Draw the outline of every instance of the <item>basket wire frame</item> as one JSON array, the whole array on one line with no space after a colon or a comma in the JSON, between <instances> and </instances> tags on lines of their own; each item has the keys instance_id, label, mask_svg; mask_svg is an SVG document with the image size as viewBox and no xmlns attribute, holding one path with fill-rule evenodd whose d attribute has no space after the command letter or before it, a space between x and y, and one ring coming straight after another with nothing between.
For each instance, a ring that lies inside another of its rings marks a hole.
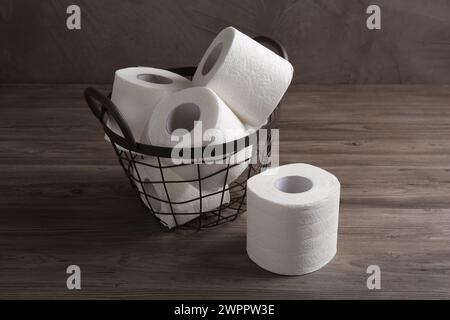
<instances>
[{"instance_id":1,"label":"basket wire frame","mask_svg":"<svg viewBox=\"0 0 450 320\"><path fill-rule=\"evenodd\" d=\"M195 163L195 164L164 165L162 157L156 155L157 165L154 165L144 162L146 156L122 148L114 143L112 143L114 149L118 157L119 161L135 192L145 209L149 211L164 226L169 227L165 221L158 216L164 216L171 215L175 223L176 227L195 229L206 228L233 221L242 213L246 210L245 202L246 196L246 182L252 176L259 173L265 167L271 165L268 163L253 163L251 156L245 158L242 162L250 162L247 167L238 178L231 183L227 184L229 170L241 163L227 164L222 168L209 175L201 175L201 166L206 164ZM175 201L171 200L171 195L169 191L168 185L175 183L189 183L197 187L198 191L198 196L182 201ZM169 169L184 166L195 166L197 170L197 177L194 179L167 180L164 173L165 169ZM210 179L217 175L221 174L225 171L222 187L217 191L205 193L202 189L202 182L206 179ZM206 211L202 208L203 200L216 195L220 195L220 201L215 209ZM183 212L178 211L173 208L177 205L193 203L198 202L200 207L199 211ZM147 186L152 184L154 185L158 184L163 186L164 192L163 196L147 193ZM146 167L150 170L158 170L160 175L160 180L150 180L145 178L144 167ZM177 217L183 215L198 215L198 217L180 226ZM166 204L171 210L166 211L160 211L154 207L155 201ZM267 143L263 146L266 150L265 156L270 158L270 147L271 145L270 136L268 133ZM230 202L224 202L225 195L228 191L230 195ZM256 146L256 155L260 154L258 148L260 147Z\"/></svg>"},{"instance_id":2,"label":"basket wire frame","mask_svg":"<svg viewBox=\"0 0 450 320\"><path fill-rule=\"evenodd\" d=\"M245 200L247 191L246 184L249 178L270 166L271 148L272 139L270 129L275 127L280 114L280 103L271 114L263 128L268 130L264 144L260 143L260 131L255 132L256 138L251 144L247 136L244 148L251 146L252 154L236 164L229 160L240 151L234 148L232 152L223 152L222 158L224 165L216 171L205 176L201 174L202 168L209 159L201 159L190 163L174 164L166 160L170 157L172 149L161 147L141 144L136 142L128 125L124 120L118 109L110 99L111 95L107 96L92 88L86 88L85 93L86 101L94 114L100 121L106 134L131 185L143 206L163 225L170 227L162 217L170 215L175 224L175 228L202 229L233 221L246 210ZM195 186L199 195L183 201L174 201L176 195L170 193L170 185L180 183ZM184 166L195 166L197 174L195 179L168 180L165 171ZM221 187L215 191L206 191L202 182L206 179L212 179L225 173ZM266 37L255 37L257 41L268 44L276 49L281 56L287 59L286 51L278 42ZM238 178L231 182L227 183L229 172L232 168L244 162L249 164ZM170 70L191 79L195 71L196 67L175 68ZM123 134L119 136L109 128L106 121L108 117L114 118ZM220 198L214 209L210 210L203 208L203 202L211 197ZM192 212L180 211L176 209L177 206L189 204L195 209L194 203L198 203L198 210ZM193 215L198 216L184 224L179 223L177 218ZM159 195L147 191L153 186L162 186L163 192ZM146 174L146 170L153 170L153 177L158 171L160 179L149 179ZM229 192L229 201L225 201L226 196ZM150 162L145 160L149 158L153 160ZM235 140L234 146L238 145ZM167 210L162 210L163 206Z\"/></svg>"}]
</instances>

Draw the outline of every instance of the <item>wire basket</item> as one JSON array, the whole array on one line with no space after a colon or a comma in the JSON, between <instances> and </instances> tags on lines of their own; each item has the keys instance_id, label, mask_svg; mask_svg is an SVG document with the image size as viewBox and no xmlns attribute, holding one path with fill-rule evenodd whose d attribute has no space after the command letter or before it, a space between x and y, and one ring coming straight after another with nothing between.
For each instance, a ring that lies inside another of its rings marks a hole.
<instances>
[{"instance_id":1,"label":"wire basket","mask_svg":"<svg viewBox=\"0 0 450 320\"><path fill-rule=\"evenodd\" d=\"M224 144L215 150L222 150L221 154L212 154L215 159L222 159L224 164L218 166L217 170L206 174L202 173L209 160L202 158L205 147L190 149L190 161L175 165L170 159L174 151L181 155L186 149L174 150L174 148L156 146L138 143L118 109L110 99L111 95L106 96L94 88L87 88L84 93L88 105L101 124L111 143L121 165L139 199L144 206L160 223L168 228L180 228L199 229L211 227L235 220L239 214L245 212L246 184L248 179L270 165L271 148L272 144L270 129L274 128L280 113L280 103L269 117L262 129L267 129L264 139L261 139L261 129L247 136ZM272 39L265 37L255 37L256 41L266 44L275 49L282 58L288 59L286 52L282 45ZM174 180L168 172L175 170L189 170L197 173L190 179L179 178ZM169 70L191 79L195 73L196 67L183 67ZM233 181L228 182L229 174L237 165L245 168L239 176ZM218 189L210 190L205 187L207 179L217 179L214 181L223 181ZM107 126L107 118L114 118L122 134L121 136ZM195 191L190 193L188 198L176 199L186 188ZM244 157L240 157L239 162L229 160L245 149L253 152L244 152ZM264 155L262 162L260 156Z\"/></svg>"}]
</instances>

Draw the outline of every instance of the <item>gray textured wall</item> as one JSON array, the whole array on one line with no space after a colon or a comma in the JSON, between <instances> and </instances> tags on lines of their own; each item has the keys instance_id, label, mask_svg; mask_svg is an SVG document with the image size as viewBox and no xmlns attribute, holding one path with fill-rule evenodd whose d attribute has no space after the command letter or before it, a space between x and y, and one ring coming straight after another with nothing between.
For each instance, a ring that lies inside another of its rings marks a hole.
<instances>
[{"instance_id":1,"label":"gray textured wall","mask_svg":"<svg viewBox=\"0 0 450 320\"><path fill-rule=\"evenodd\" d=\"M76 82L103 83L112 81L114 70L125 66L144 65L162 67L193 65L197 64L214 35L224 27L231 25L250 35L264 34L273 37L285 44L295 68L295 83L450 83L450 0L307 0L259 1L230 0L226 1L198 0L89 0L42 0L36 1L14 0L0 0L0 82L18 82L71 83ZM370 31L365 28L365 9L370 4L378 4L382 9L382 31ZM66 7L70 4L79 4L82 10L82 31L68 31L65 25Z\"/></svg>"}]
</instances>

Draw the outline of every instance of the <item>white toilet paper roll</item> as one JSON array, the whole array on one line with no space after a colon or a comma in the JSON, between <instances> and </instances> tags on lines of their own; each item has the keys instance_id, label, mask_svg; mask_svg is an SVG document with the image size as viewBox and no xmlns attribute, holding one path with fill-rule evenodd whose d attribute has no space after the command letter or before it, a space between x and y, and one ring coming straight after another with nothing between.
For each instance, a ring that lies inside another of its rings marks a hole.
<instances>
[{"instance_id":1,"label":"white toilet paper roll","mask_svg":"<svg viewBox=\"0 0 450 320\"><path fill-rule=\"evenodd\" d=\"M163 168L163 173L158 169L147 165L158 166L158 162L156 158L144 156L138 156L137 160L136 168L131 168L132 175L137 179L145 182L143 189L138 181L136 184L139 191L144 192L150 196L140 195L147 207L151 207L156 212L171 214L157 214L157 217L163 221L169 228L182 225L198 217L198 214L188 214L200 212L200 210L204 213L218 208L222 204L227 204L230 200L230 195L228 190L224 191L222 196L222 189L208 192L202 190L202 198L200 201L200 191L191 184L184 182L174 183L183 180L174 171L169 168ZM165 187L162 181L162 174L164 175ZM228 189L227 185L224 189Z\"/></svg>"},{"instance_id":2,"label":"white toilet paper roll","mask_svg":"<svg viewBox=\"0 0 450 320\"><path fill-rule=\"evenodd\" d=\"M285 275L299 275L315 271L327 264L335 255L337 248L337 237L340 191L340 184L337 178L327 171L307 164L291 164L268 170L249 179L247 183L247 253L254 262L263 268L272 272Z\"/></svg>"},{"instance_id":3,"label":"white toilet paper roll","mask_svg":"<svg viewBox=\"0 0 450 320\"><path fill-rule=\"evenodd\" d=\"M182 90L162 100L155 109L142 138L145 143L159 146L183 148L188 147L198 147L210 145L211 141L207 141L211 138L207 130L214 129L213 145L219 145L242 137L247 134L247 130L238 118L213 91L205 87L196 87ZM244 160L251 158L252 146L240 150L235 156L236 158L229 170L227 175L226 170L227 164L223 162L214 162L223 156L207 157L209 163L200 165L200 177L202 181L202 190L216 190L224 185L226 174L227 176L226 183L230 183L240 176L247 167L249 161ZM196 164L171 168L173 171L186 180L197 180L199 176ZM176 129L185 129L187 133L179 137L181 141L172 141ZM197 181L193 181L196 187ZM206 140L201 139L204 135Z\"/></svg>"},{"instance_id":4,"label":"white toilet paper roll","mask_svg":"<svg viewBox=\"0 0 450 320\"><path fill-rule=\"evenodd\" d=\"M191 86L191 81L179 75L166 70L144 67L132 67L115 71L115 76L112 93L111 100L118 108L124 119L128 124L137 142L140 142L141 135L156 106L163 98L172 93ZM108 119L107 125L120 136L121 132L116 122L112 119Z\"/></svg>"},{"instance_id":5,"label":"white toilet paper roll","mask_svg":"<svg viewBox=\"0 0 450 320\"><path fill-rule=\"evenodd\" d=\"M209 47L200 62L193 79L193 86L207 86L216 92L243 122L247 123L256 128L261 127L278 104L286 91L292 79L294 69L290 63L259 43L232 27L228 27L220 32Z\"/></svg>"}]
</instances>

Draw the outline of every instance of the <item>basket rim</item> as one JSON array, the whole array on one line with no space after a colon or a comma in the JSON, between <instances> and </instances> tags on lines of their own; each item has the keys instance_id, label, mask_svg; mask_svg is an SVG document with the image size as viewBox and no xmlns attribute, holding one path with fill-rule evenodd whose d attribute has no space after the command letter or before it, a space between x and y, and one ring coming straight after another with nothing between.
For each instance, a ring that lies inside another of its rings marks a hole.
<instances>
[{"instance_id":1,"label":"basket rim","mask_svg":"<svg viewBox=\"0 0 450 320\"><path fill-rule=\"evenodd\" d=\"M181 155L185 154L187 152L191 154L190 160L203 159L203 156L198 156L203 154L206 148L214 148L214 150L222 150L222 154L211 154L212 157L218 157L222 155L227 155L226 150L233 150L234 154L251 145L252 139L257 139L259 130L244 137L221 144L213 144L200 147L184 147L180 148L174 147L166 147L136 142L133 144L128 140L113 131L105 124L104 126L104 130L110 140L121 148L143 155L154 156L165 158L171 158L173 153ZM189 159L189 157L183 157L183 159Z\"/></svg>"}]
</instances>

